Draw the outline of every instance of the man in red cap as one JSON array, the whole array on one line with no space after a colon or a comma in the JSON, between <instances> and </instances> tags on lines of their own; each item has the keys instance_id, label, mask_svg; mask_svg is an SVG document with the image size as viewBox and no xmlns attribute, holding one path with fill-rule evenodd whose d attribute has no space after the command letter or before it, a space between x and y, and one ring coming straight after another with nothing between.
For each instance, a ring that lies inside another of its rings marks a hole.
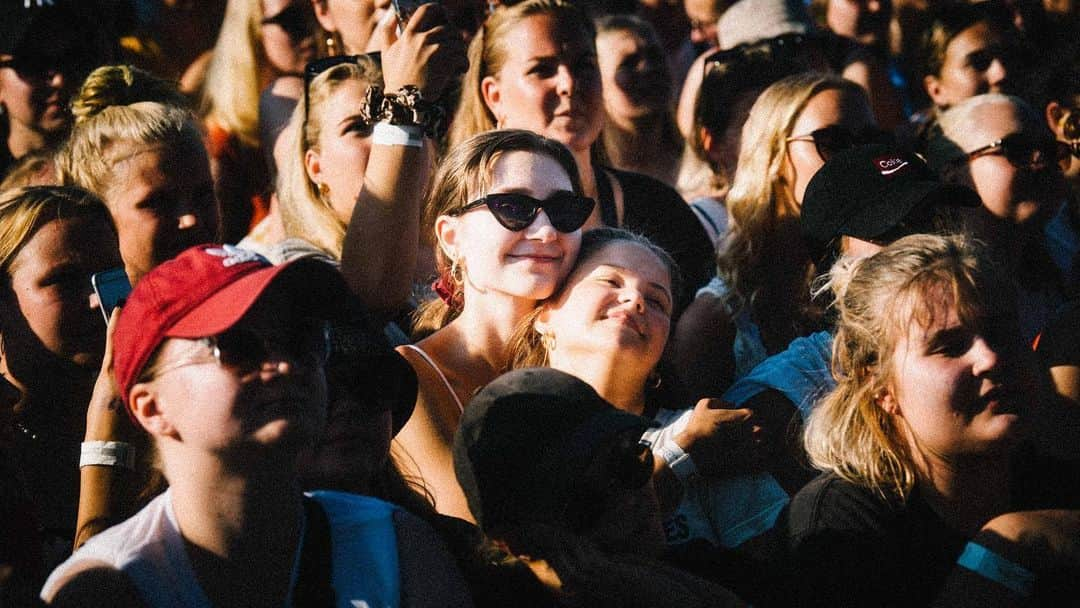
<instances>
[{"instance_id":1,"label":"man in red cap","mask_svg":"<svg viewBox=\"0 0 1080 608\"><path fill-rule=\"evenodd\" d=\"M297 470L299 454L319 437L326 418L327 388L324 366L330 353L329 321L340 321L353 312L352 297L335 268L310 258L275 267L256 254L230 246L201 245L155 268L138 283L120 314L113 334L115 383L130 415L153 439L169 489L128 520L94 537L51 575L42 592L43 599L64 605L221 606L399 606L403 596L419 599L409 604L469 605L462 581L432 532L415 518L380 500L337 492L301 493ZM124 445L83 445L83 466L112 466L132 460Z\"/></svg>"}]
</instances>

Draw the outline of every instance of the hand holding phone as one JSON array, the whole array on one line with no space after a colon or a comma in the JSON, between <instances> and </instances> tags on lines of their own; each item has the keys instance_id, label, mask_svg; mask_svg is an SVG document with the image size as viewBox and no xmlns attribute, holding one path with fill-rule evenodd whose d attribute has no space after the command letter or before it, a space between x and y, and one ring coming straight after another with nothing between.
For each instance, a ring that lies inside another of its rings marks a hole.
<instances>
[{"instance_id":1,"label":"hand holding phone","mask_svg":"<svg viewBox=\"0 0 1080 608\"><path fill-rule=\"evenodd\" d=\"M127 297L132 289L124 268L116 268L93 274L91 278L91 283L98 298L105 323L108 324L112 311L117 305L119 301Z\"/></svg>"}]
</instances>

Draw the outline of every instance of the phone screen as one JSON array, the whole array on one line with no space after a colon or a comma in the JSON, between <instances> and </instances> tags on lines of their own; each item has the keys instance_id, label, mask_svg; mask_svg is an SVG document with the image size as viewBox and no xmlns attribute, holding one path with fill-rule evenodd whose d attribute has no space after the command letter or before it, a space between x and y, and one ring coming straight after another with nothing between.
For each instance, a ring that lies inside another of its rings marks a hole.
<instances>
[{"instance_id":1,"label":"phone screen","mask_svg":"<svg viewBox=\"0 0 1080 608\"><path fill-rule=\"evenodd\" d=\"M433 0L392 0L393 7L398 17L400 26L403 28L416 10L422 5Z\"/></svg>"},{"instance_id":2,"label":"phone screen","mask_svg":"<svg viewBox=\"0 0 1080 608\"><path fill-rule=\"evenodd\" d=\"M107 324L114 308L120 300L127 297L131 290L131 286L124 268L115 268L94 274L91 278L91 283L100 302L100 308Z\"/></svg>"}]
</instances>

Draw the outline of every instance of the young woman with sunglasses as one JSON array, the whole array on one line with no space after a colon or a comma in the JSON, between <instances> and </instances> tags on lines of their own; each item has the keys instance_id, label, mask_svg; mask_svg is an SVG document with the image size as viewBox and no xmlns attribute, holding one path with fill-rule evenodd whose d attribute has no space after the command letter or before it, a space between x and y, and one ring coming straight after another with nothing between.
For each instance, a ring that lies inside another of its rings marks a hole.
<instances>
[{"instance_id":1,"label":"young woman with sunglasses","mask_svg":"<svg viewBox=\"0 0 1080 608\"><path fill-rule=\"evenodd\" d=\"M316 56L314 15L307 0L230 0L227 4L221 28L209 62L201 91L200 112L206 126L215 188L221 205L225 242L236 243L267 214L270 175L265 159L268 155L260 146L260 93L278 79L285 76L297 79L305 64Z\"/></svg>"},{"instance_id":2,"label":"young woman with sunglasses","mask_svg":"<svg viewBox=\"0 0 1080 608\"><path fill-rule=\"evenodd\" d=\"M716 396L768 355L783 350L792 339L811 332L819 325L819 313L810 304L810 283L814 268L799 231L799 209L806 185L832 152L880 138L865 93L855 84L839 78L815 73L804 73L782 79L768 87L756 100L744 125L737 171L725 203L733 221L718 254L719 277L699 293L675 329L675 359L694 396Z\"/></svg>"},{"instance_id":3,"label":"young woman with sunglasses","mask_svg":"<svg viewBox=\"0 0 1080 608\"><path fill-rule=\"evenodd\" d=\"M593 201L582 196L573 158L563 145L523 130L495 130L475 136L452 148L439 167L426 203L424 225L434 231L439 278L434 288L440 297L422 307L416 325L438 330L416 344L398 349L418 373L419 387L415 412L396 439L395 459L402 471L423 481L440 513L472 520L451 465L450 445L468 398L507 368L507 344L516 325L543 299L553 294L574 263L581 237L581 229L593 208Z\"/></svg>"},{"instance_id":4,"label":"young woman with sunglasses","mask_svg":"<svg viewBox=\"0 0 1080 608\"><path fill-rule=\"evenodd\" d=\"M349 319L355 304L335 268L312 259L274 267L255 254L235 247L207 245L193 248L154 269L134 288L113 332L115 380L128 414L151 436L170 487L130 519L92 539L49 578L42 597L63 605L222 606L310 606L401 605L403 598L426 605L469 605L459 575L431 531L404 511L376 499L337 492L301 493L297 471L298 456L318 437L327 419L327 321ZM123 455L101 445L87 466L108 465Z\"/></svg>"},{"instance_id":5,"label":"young woman with sunglasses","mask_svg":"<svg viewBox=\"0 0 1080 608\"><path fill-rule=\"evenodd\" d=\"M909 606L942 605L1056 605L1075 596L1075 572L1080 563L1080 511L1034 511L1080 507L1080 473L1076 465L1055 461L1037 453L1038 437L1032 424L1042 405L1029 349L1020 338L1011 284L970 237L908 236L856 264L834 266L831 278L839 317L833 359L837 387L812 411L803 437L811 462L824 473L795 496L787 519L791 591L789 604L813 606L862 605Z\"/></svg>"},{"instance_id":6,"label":"young woman with sunglasses","mask_svg":"<svg viewBox=\"0 0 1080 608\"><path fill-rule=\"evenodd\" d=\"M605 168L598 141L603 127L604 105L592 23L577 5L563 0L530 0L495 10L469 45L469 67L462 85L462 95L449 135L451 147L476 134L495 128L522 128L562 142L574 155L585 194L598 202L587 227L612 226L639 231L672 253L686 276L687 294L679 294L680 309L688 300L689 291L705 284L712 272L713 246L691 210L674 190L649 177Z\"/></svg>"},{"instance_id":7,"label":"young woman with sunglasses","mask_svg":"<svg viewBox=\"0 0 1080 608\"><path fill-rule=\"evenodd\" d=\"M989 245L991 254L1009 276L1016 279L1021 295L1018 302L1023 334L1029 340L1034 338L1064 301L1063 271L1054 262L1059 258L1065 266L1069 256L1053 255L1045 231L1048 222L1059 209L1068 192L1061 171L1070 158L1067 145L1054 139L1043 119L1021 98L997 94L987 94L968 98L943 113L940 118L941 136L932 139L928 148L930 164L940 172L944 181L969 186L979 194L983 204L967 217L967 229Z\"/></svg>"},{"instance_id":8,"label":"young woman with sunglasses","mask_svg":"<svg viewBox=\"0 0 1080 608\"><path fill-rule=\"evenodd\" d=\"M397 313L411 293L418 250L420 206L434 161L430 138L438 111L434 106L465 62L463 43L446 27L442 11L434 4L418 9L398 39L378 57L365 55L328 57L308 64L304 76L304 94L292 114L283 142L286 148L278 178L278 194L287 241L271 257L287 256L314 248L340 262L348 283L372 310ZM397 109L417 109L417 115L427 112L420 124L391 125L390 118L379 115L377 93L412 99Z\"/></svg>"}]
</instances>

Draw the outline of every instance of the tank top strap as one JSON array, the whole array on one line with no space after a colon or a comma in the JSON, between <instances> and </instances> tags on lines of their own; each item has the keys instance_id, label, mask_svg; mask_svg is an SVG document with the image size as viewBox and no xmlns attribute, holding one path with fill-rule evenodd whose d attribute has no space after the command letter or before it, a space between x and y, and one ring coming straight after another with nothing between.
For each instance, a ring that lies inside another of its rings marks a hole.
<instances>
[{"instance_id":1,"label":"tank top strap","mask_svg":"<svg viewBox=\"0 0 1080 608\"><path fill-rule=\"evenodd\" d=\"M449 382L446 376L432 358L423 350L419 347L413 344L406 344L397 347L397 351L404 355L404 350L414 352L424 360L435 372L442 381L448 393L458 408L459 412L463 412L464 406Z\"/></svg>"}]
</instances>

